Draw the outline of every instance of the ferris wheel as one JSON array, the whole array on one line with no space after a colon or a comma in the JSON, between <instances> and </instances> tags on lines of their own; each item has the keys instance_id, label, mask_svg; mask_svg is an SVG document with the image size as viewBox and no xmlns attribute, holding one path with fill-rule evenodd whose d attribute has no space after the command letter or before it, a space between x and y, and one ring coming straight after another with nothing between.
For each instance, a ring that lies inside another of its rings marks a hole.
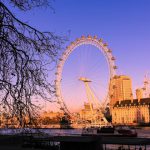
<instances>
[{"instance_id":1,"label":"ferris wheel","mask_svg":"<svg viewBox=\"0 0 150 150\"><path fill-rule=\"evenodd\" d=\"M107 44L103 42L103 40L102 39L98 39L97 36L91 37L93 36L88 35L87 37L83 36L80 37L82 38L78 38L68 46L67 46L65 51L63 53L60 59L59 60L56 71L55 76L56 74L55 84L55 88L56 92L57 102L60 106L60 109L64 111L65 112L70 113L69 109L68 109L66 104L63 98L61 85L62 79L62 74L64 66L65 63L72 52L77 48L83 45L90 45L94 46L100 50L105 58L108 66L109 77L109 81L108 84L110 82L110 78L111 79L116 75L116 71L117 67L115 64L115 58L112 54L112 51L109 49ZM108 98L109 93L107 93L107 98L104 100L106 101L110 98ZM109 90L109 84L108 87L107 87Z\"/></svg>"}]
</instances>

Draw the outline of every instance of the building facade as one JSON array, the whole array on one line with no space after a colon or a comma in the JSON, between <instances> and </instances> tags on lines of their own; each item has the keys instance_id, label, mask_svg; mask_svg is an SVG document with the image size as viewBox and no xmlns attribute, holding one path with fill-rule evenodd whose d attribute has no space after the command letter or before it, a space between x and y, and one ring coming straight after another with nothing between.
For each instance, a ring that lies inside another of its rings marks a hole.
<instances>
[{"instance_id":1,"label":"building facade","mask_svg":"<svg viewBox=\"0 0 150 150\"><path fill-rule=\"evenodd\" d=\"M94 111L93 104L91 107L89 103L84 103L84 107L79 113L80 118L83 120L90 120L88 121L92 120L93 116L93 114L91 113L95 113L95 109ZM92 111L91 109L92 106ZM94 112L92 112L93 110Z\"/></svg>"},{"instance_id":2,"label":"building facade","mask_svg":"<svg viewBox=\"0 0 150 150\"><path fill-rule=\"evenodd\" d=\"M88 121L90 123L94 123L96 125L97 123L97 125L99 124L104 125L108 123L105 117L104 118L104 114L99 110L94 108L92 104L92 106L89 105L91 104L87 103L84 103L84 107L79 113L80 120L81 119L85 121ZM91 107L92 107L92 111L91 108Z\"/></svg>"},{"instance_id":3,"label":"building facade","mask_svg":"<svg viewBox=\"0 0 150 150\"><path fill-rule=\"evenodd\" d=\"M144 98L140 99L128 100L117 101L112 108L112 123L115 124L131 124L129 125L135 124L146 123L150 123L150 98Z\"/></svg>"}]
</instances>

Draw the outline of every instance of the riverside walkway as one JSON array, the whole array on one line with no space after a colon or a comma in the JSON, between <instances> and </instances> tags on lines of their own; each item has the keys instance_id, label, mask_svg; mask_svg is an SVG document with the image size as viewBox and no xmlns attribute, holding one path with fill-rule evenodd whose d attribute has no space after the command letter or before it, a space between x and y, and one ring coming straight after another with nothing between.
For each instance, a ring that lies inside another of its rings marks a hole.
<instances>
[{"instance_id":1,"label":"riverside walkway","mask_svg":"<svg viewBox=\"0 0 150 150\"><path fill-rule=\"evenodd\" d=\"M114 145L125 145L129 147L132 146L134 146L136 150L136 146L143 146L144 148L144 150L147 150L148 145L150 145L150 140L149 138L145 138L125 137L106 136L100 135L88 135L84 136L78 135L66 135L46 136L41 136L31 135L23 136L17 135L19 136L0 136L0 149L8 149L5 147L10 147L11 149L16 146L16 150L17 150L17 147L22 147L22 148L27 150L31 148L32 149L41 149L58 150L107 150L108 146L109 145L113 144Z\"/></svg>"},{"instance_id":2,"label":"riverside walkway","mask_svg":"<svg viewBox=\"0 0 150 150\"><path fill-rule=\"evenodd\" d=\"M57 135L59 136L42 137L44 138L36 137L32 138L32 144L39 144L55 142L59 142L60 150L106 150L106 145L111 145L109 144L118 145L124 145L133 146L134 144L135 148L137 146L142 146L146 147L144 149L146 150L147 145L150 145L150 139L148 138L123 137L107 136L97 135L93 135L87 136L89 135L84 136L78 135Z\"/></svg>"}]
</instances>

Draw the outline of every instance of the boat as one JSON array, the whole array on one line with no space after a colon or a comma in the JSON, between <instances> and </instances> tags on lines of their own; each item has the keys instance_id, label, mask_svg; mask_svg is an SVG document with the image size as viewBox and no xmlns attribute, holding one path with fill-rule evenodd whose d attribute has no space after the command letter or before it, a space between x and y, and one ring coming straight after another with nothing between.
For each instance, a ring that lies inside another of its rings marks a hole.
<instances>
[{"instance_id":1,"label":"boat","mask_svg":"<svg viewBox=\"0 0 150 150\"><path fill-rule=\"evenodd\" d=\"M111 134L114 133L114 127L112 126L104 126L98 127L92 126L90 127L86 127L82 129L82 135L95 135L102 134L105 133L103 134L107 133Z\"/></svg>"},{"instance_id":2,"label":"boat","mask_svg":"<svg viewBox=\"0 0 150 150\"><path fill-rule=\"evenodd\" d=\"M97 133L114 133L115 128L112 126L102 126L102 127L97 129Z\"/></svg>"},{"instance_id":3,"label":"boat","mask_svg":"<svg viewBox=\"0 0 150 150\"><path fill-rule=\"evenodd\" d=\"M92 127L86 127L82 129L82 133L83 137L85 134L85 136L88 135L97 135L108 136L123 137L137 137L137 133L135 129L133 128L128 127L130 126L116 126L118 127L108 126L94 127L90 126Z\"/></svg>"},{"instance_id":4,"label":"boat","mask_svg":"<svg viewBox=\"0 0 150 150\"><path fill-rule=\"evenodd\" d=\"M128 127L130 126L122 126L124 125L115 127L115 134L122 136L131 137L137 137L137 133L135 129L133 128Z\"/></svg>"}]
</instances>

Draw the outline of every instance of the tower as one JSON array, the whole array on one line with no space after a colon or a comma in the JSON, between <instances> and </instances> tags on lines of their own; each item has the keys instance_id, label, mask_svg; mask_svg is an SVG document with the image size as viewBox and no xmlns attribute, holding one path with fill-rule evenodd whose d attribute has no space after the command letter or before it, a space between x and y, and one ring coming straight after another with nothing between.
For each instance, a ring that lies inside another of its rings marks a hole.
<instances>
[{"instance_id":1,"label":"tower","mask_svg":"<svg viewBox=\"0 0 150 150\"><path fill-rule=\"evenodd\" d=\"M110 84L110 103L112 107L117 101L121 102L119 101L126 100L131 100L133 99L132 88L132 82L130 78L130 77L123 75L119 75L121 76L113 76L115 77L111 79Z\"/></svg>"},{"instance_id":2,"label":"tower","mask_svg":"<svg viewBox=\"0 0 150 150\"><path fill-rule=\"evenodd\" d=\"M140 99L144 98L143 97L143 89L138 88L137 90L136 88L136 97L138 100L139 103Z\"/></svg>"},{"instance_id":3,"label":"tower","mask_svg":"<svg viewBox=\"0 0 150 150\"><path fill-rule=\"evenodd\" d=\"M146 74L144 78L144 82L143 93L143 97L145 98L149 98L150 96L150 80L148 76L148 74Z\"/></svg>"}]
</instances>

